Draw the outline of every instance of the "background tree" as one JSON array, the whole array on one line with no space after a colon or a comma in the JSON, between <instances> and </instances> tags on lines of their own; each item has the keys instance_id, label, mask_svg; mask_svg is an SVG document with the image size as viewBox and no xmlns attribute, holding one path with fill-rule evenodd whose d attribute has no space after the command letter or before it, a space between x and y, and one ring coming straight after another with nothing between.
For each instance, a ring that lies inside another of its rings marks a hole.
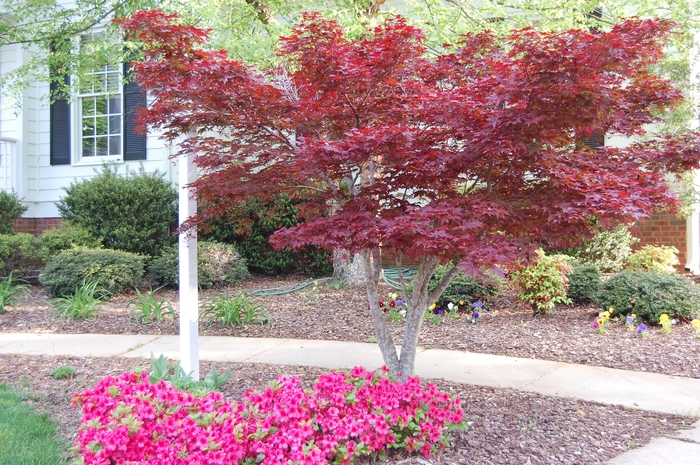
<instances>
[{"instance_id":1,"label":"background tree","mask_svg":"<svg viewBox=\"0 0 700 465\"><path fill-rule=\"evenodd\" d=\"M262 72L226 57L226 52L202 49L208 34L157 11L139 13L122 23L127 32L142 41L147 60L135 65L138 80L157 100L140 115L142 123L162 128L169 140L197 131L181 145L181 153L193 153L203 174L194 186L207 208L189 221L195 225L223 215L236 200L304 190L313 194L300 208L307 221L272 236L278 246L298 247L309 244L358 252L362 257L369 304L384 360L393 373L412 374L420 326L427 309L461 268L475 274L490 269L502 272L531 257L539 243L563 246L586 236L592 215L604 223L640 219L660 208L675 208L678 202L664 181L665 172L678 173L698 166L700 144L695 134L658 139L623 149L591 150L580 142L593 132L603 131L629 135L644 134L643 126L658 120L653 111L662 111L681 101L681 93L648 70L663 57L663 45L673 29L669 21L626 21L607 32L574 30L560 33L539 33L529 28L500 37L489 32L467 35L456 50L435 60L426 59L422 33L399 18L390 19L363 39L348 39L338 24L311 13L279 45L285 68ZM419 271L408 300L409 309L400 359L378 303L381 253L411 258L419 262ZM428 283L438 264L457 262L434 291L428 293Z\"/></svg>"}]
</instances>

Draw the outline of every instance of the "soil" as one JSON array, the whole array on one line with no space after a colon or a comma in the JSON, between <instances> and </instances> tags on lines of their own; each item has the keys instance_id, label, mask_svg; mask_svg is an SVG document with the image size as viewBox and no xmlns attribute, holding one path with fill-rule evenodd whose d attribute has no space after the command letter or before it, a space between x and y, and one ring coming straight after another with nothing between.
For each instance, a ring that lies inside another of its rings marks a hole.
<instances>
[{"instance_id":1,"label":"soil","mask_svg":"<svg viewBox=\"0 0 700 465\"><path fill-rule=\"evenodd\" d=\"M631 448L642 446L655 436L670 434L677 429L687 428L695 419L650 413L570 399L563 399L518 391L457 384L438 380L430 381L462 398L470 426L467 431L451 433L452 446L442 453L426 459L400 454L376 463L487 464L584 464L605 462ZM599 334L591 327L599 308L559 306L552 315L535 315L521 304L513 292L507 290L490 302L490 308L474 325L463 312L455 318L443 317L439 324L423 323L419 344L429 347L559 361L700 378L700 341L694 338L689 324L681 323L669 334L659 334L657 327L651 327L649 338L641 338L622 324L612 323L607 333ZM337 340L373 342L374 332L362 286L340 290L325 286L311 286L301 291L270 297L249 298L261 304L267 315L267 323L230 327L202 321L200 335L216 335ZM117 375L148 362L130 359L0 355L0 382L7 382L30 393L28 400L57 420L66 441L73 442L81 413L68 405L72 396L89 388L106 375ZM169 318L160 323L140 324L135 317L134 294L117 296L101 306L99 316L91 321L55 319L48 295L39 287L32 287L8 313L0 314L0 332L89 333L122 334L178 334L178 322ZM224 394L232 400L238 399L247 388L263 386L278 374L297 376L308 383L323 371L317 368L252 364L217 363L217 371L234 371L223 387ZM200 300L205 301L225 292L234 295L259 289L286 287L300 283L304 278L275 279L257 276L231 288L200 292ZM63 364L77 369L77 377L56 381L51 372ZM157 295L177 308L177 291L161 290ZM391 323L396 342L400 344L402 324ZM387 286L381 292L388 297L393 291Z\"/></svg>"}]
</instances>

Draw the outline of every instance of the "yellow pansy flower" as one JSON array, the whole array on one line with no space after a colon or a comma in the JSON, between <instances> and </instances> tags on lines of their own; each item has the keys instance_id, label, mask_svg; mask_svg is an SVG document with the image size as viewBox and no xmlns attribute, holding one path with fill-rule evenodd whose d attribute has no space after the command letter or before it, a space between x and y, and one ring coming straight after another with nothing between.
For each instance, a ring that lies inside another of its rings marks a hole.
<instances>
[{"instance_id":1,"label":"yellow pansy flower","mask_svg":"<svg viewBox=\"0 0 700 465\"><path fill-rule=\"evenodd\" d=\"M691 321L691 323L693 330L700 330L700 319L695 319Z\"/></svg>"},{"instance_id":2,"label":"yellow pansy flower","mask_svg":"<svg viewBox=\"0 0 700 465\"><path fill-rule=\"evenodd\" d=\"M665 322L669 321L669 316L666 314L662 314L659 319L659 323L662 324Z\"/></svg>"},{"instance_id":3,"label":"yellow pansy flower","mask_svg":"<svg viewBox=\"0 0 700 465\"><path fill-rule=\"evenodd\" d=\"M436 308L436 304L434 303L430 306L430 310L432 310Z\"/></svg>"}]
</instances>

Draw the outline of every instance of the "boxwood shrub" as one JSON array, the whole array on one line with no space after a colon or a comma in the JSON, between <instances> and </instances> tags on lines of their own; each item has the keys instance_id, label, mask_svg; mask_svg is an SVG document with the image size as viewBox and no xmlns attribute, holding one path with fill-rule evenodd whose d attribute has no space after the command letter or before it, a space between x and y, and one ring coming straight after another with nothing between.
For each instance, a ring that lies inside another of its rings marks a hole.
<instances>
[{"instance_id":1,"label":"boxwood shrub","mask_svg":"<svg viewBox=\"0 0 700 465\"><path fill-rule=\"evenodd\" d=\"M23 213L27 211L28 207L22 204L20 199L15 192L0 190L0 234L13 234L14 232L13 226L16 219L20 217Z\"/></svg>"},{"instance_id":2,"label":"boxwood shrub","mask_svg":"<svg viewBox=\"0 0 700 465\"><path fill-rule=\"evenodd\" d=\"M634 313L640 318L652 323L657 323L661 314L667 314L673 318L683 317L689 320L700 317L700 289L684 276L636 271L632 272L625 271L612 277L604 283L601 291L595 301L604 308L613 307L616 315L628 315Z\"/></svg>"},{"instance_id":3,"label":"boxwood shrub","mask_svg":"<svg viewBox=\"0 0 700 465\"><path fill-rule=\"evenodd\" d=\"M457 304L462 300L467 306L479 300L487 300L489 296L494 296L498 294L500 290L500 286L494 282L488 283L481 279L474 279L471 275L460 272L452 281L436 302L437 308L445 309L449 303ZM452 268L451 264L450 266L439 266L429 282L428 289L430 293L437 287L444 277L448 270Z\"/></svg>"},{"instance_id":4,"label":"boxwood shrub","mask_svg":"<svg viewBox=\"0 0 700 465\"><path fill-rule=\"evenodd\" d=\"M211 241L198 241L198 283L200 288L204 289L217 286L232 285L249 276L245 260L239 254L235 246ZM152 262L149 270L153 278L161 284L177 288L179 286L178 249L174 247Z\"/></svg>"},{"instance_id":5,"label":"boxwood shrub","mask_svg":"<svg viewBox=\"0 0 700 465\"><path fill-rule=\"evenodd\" d=\"M594 302L603 284L601 272L597 265L593 264L581 264L575 261L569 261L573 266L573 271L567 275L568 282L567 297L575 304L589 304Z\"/></svg>"},{"instance_id":6,"label":"boxwood shrub","mask_svg":"<svg viewBox=\"0 0 700 465\"><path fill-rule=\"evenodd\" d=\"M43 258L47 260L66 250L77 247L90 248L100 248L102 242L85 228L81 226L73 224L68 221L64 221L60 227L47 230L42 233L38 240L38 245L40 248Z\"/></svg>"},{"instance_id":7,"label":"boxwood shrub","mask_svg":"<svg viewBox=\"0 0 700 465\"><path fill-rule=\"evenodd\" d=\"M12 273L15 278L35 277L44 265L43 257L37 240L33 235L24 233L19 233L15 234L0 234L0 277L5 277Z\"/></svg>"},{"instance_id":8,"label":"boxwood shrub","mask_svg":"<svg viewBox=\"0 0 700 465\"><path fill-rule=\"evenodd\" d=\"M40 278L40 282L47 290L52 297L72 295L76 289L88 281L97 280L101 288L114 295L128 289L134 288L140 284L144 274L144 258L132 253L107 249L85 249L77 248L65 251L49 260Z\"/></svg>"}]
</instances>

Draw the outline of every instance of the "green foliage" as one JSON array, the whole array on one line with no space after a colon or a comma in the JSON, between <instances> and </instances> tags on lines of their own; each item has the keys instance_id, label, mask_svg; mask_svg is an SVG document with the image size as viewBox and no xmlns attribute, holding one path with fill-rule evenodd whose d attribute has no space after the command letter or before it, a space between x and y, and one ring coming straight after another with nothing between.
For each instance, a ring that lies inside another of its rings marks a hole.
<instances>
[{"instance_id":1,"label":"green foliage","mask_svg":"<svg viewBox=\"0 0 700 465\"><path fill-rule=\"evenodd\" d=\"M177 388L189 391L196 396L203 396L210 392L219 390L222 385L231 375L231 371L220 374L218 374L214 365L211 365L210 373L201 381L196 381L191 377L192 373L186 374L179 361L175 364L168 364L163 354L156 360L152 352L151 354L151 371L149 374L149 381L154 384L162 380L168 381Z\"/></svg>"},{"instance_id":2,"label":"green foliage","mask_svg":"<svg viewBox=\"0 0 700 465\"><path fill-rule=\"evenodd\" d=\"M127 252L104 249L71 249L63 252L50 260L40 278L40 282L44 285L50 295L55 297L59 296L72 295L75 289L81 287L85 282L96 281L98 285L111 295L118 294L126 289L133 288L138 286L144 274L144 262L141 256Z\"/></svg>"},{"instance_id":3,"label":"green foliage","mask_svg":"<svg viewBox=\"0 0 700 465\"><path fill-rule=\"evenodd\" d=\"M67 195L56 205L64 218L86 229L95 237L99 238L106 248L131 252L149 256L159 256L164 249L175 242L175 237L171 235L170 226L177 221L177 192L161 172L147 173L142 168L135 172L128 169L124 176L118 175L116 167L105 166L94 178L73 183L65 190Z\"/></svg>"},{"instance_id":4,"label":"green foliage","mask_svg":"<svg viewBox=\"0 0 700 465\"><path fill-rule=\"evenodd\" d=\"M328 251L311 245L294 251L289 249L275 250L269 242L269 237L280 228L296 226L300 220L297 206L301 200L291 199L287 196L279 196L269 203L253 198L247 200L230 219L219 219L214 221L211 232L204 233L203 237L222 242L235 244L251 269L273 276L298 272L314 276L326 276L332 273L333 268Z\"/></svg>"},{"instance_id":5,"label":"green foliage","mask_svg":"<svg viewBox=\"0 0 700 465\"><path fill-rule=\"evenodd\" d=\"M19 294L24 293L29 286L27 284L23 284L23 281L14 278L11 272L6 278L0 278L0 314L7 312L5 307L14 306L16 302L16 298Z\"/></svg>"},{"instance_id":6,"label":"green foliage","mask_svg":"<svg viewBox=\"0 0 700 465\"><path fill-rule=\"evenodd\" d=\"M596 299L596 303L606 309L612 307L617 315L623 315L636 314L638 318L654 323L658 322L661 315L665 313L674 318L684 317L689 320L700 317L700 289L685 277L676 275L634 271L625 271L612 277L604 283L600 293Z\"/></svg>"},{"instance_id":7,"label":"green foliage","mask_svg":"<svg viewBox=\"0 0 700 465\"><path fill-rule=\"evenodd\" d=\"M200 289L205 289L217 286L234 285L249 276L245 261L233 245L209 241L198 241L198 281ZM172 248L152 262L149 270L156 281L160 284L177 288L179 284L178 252L177 248Z\"/></svg>"},{"instance_id":8,"label":"green foliage","mask_svg":"<svg viewBox=\"0 0 700 465\"><path fill-rule=\"evenodd\" d=\"M475 280L471 275L460 272L452 281L443 293L435 303L437 308L446 309L450 303L457 304L461 301L465 302L467 305L477 301L487 300L488 297L497 295L500 291L499 285L481 280ZM428 291L431 292L435 290L446 274L453 266L439 266L429 282Z\"/></svg>"},{"instance_id":9,"label":"green foliage","mask_svg":"<svg viewBox=\"0 0 700 465\"><path fill-rule=\"evenodd\" d=\"M511 274L520 289L519 296L520 300L531 306L536 313L552 313L557 303L568 304L572 302L567 296L568 280L566 275L574 270L565 256L557 255L547 256L540 250L538 254L538 259L536 263Z\"/></svg>"},{"instance_id":10,"label":"green foliage","mask_svg":"<svg viewBox=\"0 0 700 465\"><path fill-rule=\"evenodd\" d=\"M26 395L15 390L6 384L0 384L0 463L10 465L34 464L59 465L64 464L63 453L67 449L67 445L61 440L57 424L52 421L46 413L37 413L33 406L39 404L35 402L27 402L30 398Z\"/></svg>"},{"instance_id":11,"label":"green foliage","mask_svg":"<svg viewBox=\"0 0 700 465\"><path fill-rule=\"evenodd\" d=\"M669 246L659 246L647 245L635 252L629 257L627 267L631 271L644 271L656 273L661 273L672 274L676 271L674 267L679 264L677 256L678 251L675 247Z\"/></svg>"},{"instance_id":12,"label":"green foliage","mask_svg":"<svg viewBox=\"0 0 700 465\"><path fill-rule=\"evenodd\" d=\"M594 302L597 295L600 290L603 283L600 270L595 264L587 264L573 263L573 271L567 275L568 283L567 297L575 304L588 304Z\"/></svg>"},{"instance_id":13,"label":"green foliage","mask_svg":"<svg viewBox=\"0 0 700 465\"><path fill-rule=\"evenodd\" d=\"M57 255L65 250L78 247L91 248L99 248L101 245L101 241L90 233L90 231L81 226L73 224L68 221L64 221L59 227L44 231L38 239L38 246L43 259L47 260Z\"/></svg>"},{"instance_id":14,"label":"green foliage","mask_svg":"<svg viewBox=\"0 0 700 465\"><path fill-rule=\"evenodd\" d=\"M245 293L241 292L235 298L228 294L220 294L215 298L204 303L202 309L202 317L208 320L208 323L219 322L225 326L241 326L245 324L258 323L263 324L268 322L268 316L260 304L256 302L250 301Z\"/></svg>"},{"instance_id":15,"label":"green foliage","mask_svg":"<svg viewBox=\"0 0 700 465\"><path fill-rule=\"evenodd\" d=\"M70 379L75 377L77 373L76 369L71 366L65 366L65 365L57 368L51 373L52 377L58 380L63 379Z\"/></svg>"},{"instance_id":16,"label":"green foliage","mask_svg":"<svg viewBox=\"0 0 700 465\"><path fill-rule=\"evenodd\" d=\"M595 265L603 272L612 273L621 271L632 253L632 245L639 240L632 236L628 228L623 223L614 228L606 230L601 229L593 238L585 240L581 246L577 248L564 251L565 254L575 257L583 264L591 264Z\"/></svg>"},{"instance_id":17,"label":"green foliage","mask_svg":"<svg viewBox=\"0 0 700 465\"><path fill-rule=\"evenodd\" d=\"M13 225L16 219L20 217L23 213L27 211L28 207L23 205L15 192L11 192L0 190L0 234L14 234Z\"/></svg>"},{"instance_id":18,"label":"green foliage","mask_svg":"<svg viewBox=\"0 0 700 465\"><path fill-rule=\"evenodd\" d=\"M82 286L77 286L72 294L55 298L51 300L51 305L56 308L56 317L65 319L69 321L72 319L79 319L88 320L92 318L96 315L98 306L109 297L109 293L103 289L99 288L99 281L94 280L86 282Z\"/></svg>"},{"instance_id":19,"label":"green foliage","mask_svg":"<svg viewBox=\"0 0 700 465\"><path fill-rule=\"evenodd\" d=\"M162 322L168 316L175 318L176 314L170 302L164 299L160 299L154 294L163 287L154 290L150 289L143 295L138 288L135 288L137 296L134 301L130 302L128 306L136 307L130 312L130 317L142 324L148 324L152 322Z\"/></svg>"},{"instance_id":20,"label":"green foliage","mask_svg":"<svg viewBox=\"0 0 700 465\"><path fill-rule=\"evenodd\" d=\"M7 276L11 273L16 276L21 277L35 276L43 268L44 263L37 239L33 235L24 233L18 233L10 235L0 235L0 276Z\"/></svg>"}]
</instances>

